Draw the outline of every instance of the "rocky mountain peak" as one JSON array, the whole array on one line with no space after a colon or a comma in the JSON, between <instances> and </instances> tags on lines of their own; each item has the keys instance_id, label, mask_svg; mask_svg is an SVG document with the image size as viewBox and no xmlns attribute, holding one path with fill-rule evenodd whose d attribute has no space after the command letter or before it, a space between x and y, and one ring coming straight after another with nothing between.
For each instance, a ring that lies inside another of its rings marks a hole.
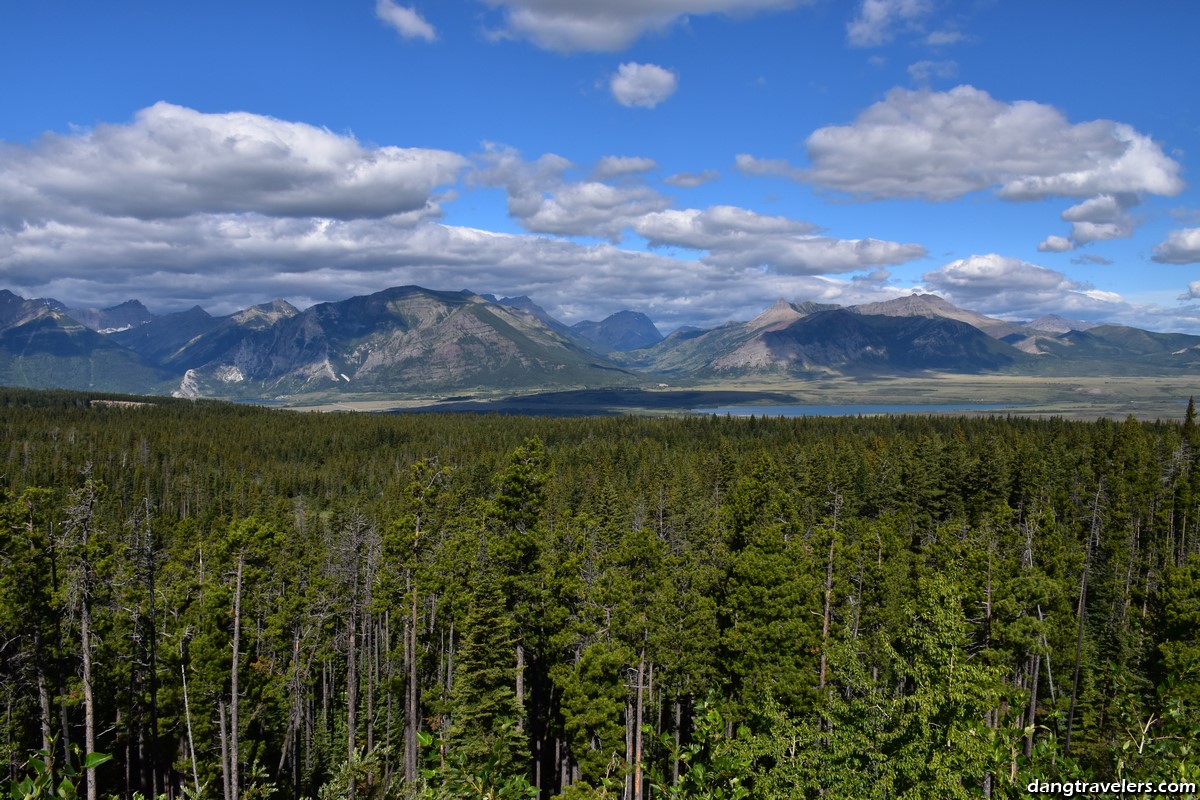
<instances>
[{"instance_id":1,"label":"rocky mountain peak","mask_svg":"<svg viewBox=\"0 0 1200 800\"><path fill-rule=\"evenodd\" d=\"M804 317L806 313L792 303L781 297L773 304L748 322L748 327L753 330L776 330L781 329Z\"/></svg>"},{"instance_id":2,"label":"rocky mountain peak","mask_svg":"<svg viewBox=\"0 0 1200 800\"><path fill-rule=\"evenodd\" d=\"M299 310L283 299L277 299L268 303L252 306L232 315L231 320L238 325L257 329L269 327L279 321L300 314Z\"/></svg>"},{"instance_id":3,"label":"rocky mountain peak","mask_svg":"<svg viewBox=\"0 0 1200 800\"><path fill-rule=\"evenodd\" d=\"M1056 314L1048 314L1026 323L1026 327L1041 331L1053 333L1066 333L1072 331L1084 331L1098 326L1098 323L1067 319Z\"/></svg>"},{"instance_id":4,"label":"rocky mountain peak","mask_svg":"<svg viewBox=\"0 0 1200 800\"><path fill-rule=\"evenodd\" d=\"M157 317L142 303L134 298L106 308L91 308L65 309L65 313L84 326L100 333L110 333L127 330L153 321Z\"/></svg>"},{"instance_id":5,"label":"rocky mountain peak","mask_svg":"<svg viewBox=\"0 0 1200 800\"><path fill-rule=\"evenodd\" d=\"M664 338L647 315L643 313L623 309L611 315L600 322L584 321L570 327L573 333L595 343L612 350L626 352L652 346Z\"/></svg>"}]
</instances>

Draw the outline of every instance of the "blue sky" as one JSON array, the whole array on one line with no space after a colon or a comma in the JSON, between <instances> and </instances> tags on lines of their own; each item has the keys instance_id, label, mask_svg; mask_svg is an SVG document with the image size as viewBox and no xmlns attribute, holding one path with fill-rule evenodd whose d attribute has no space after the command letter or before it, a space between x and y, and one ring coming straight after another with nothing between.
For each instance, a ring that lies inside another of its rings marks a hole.
<instances>
[{"instance_id":1,"label":"blue sky","mask_svg":"<svg viewBox=\"0 0 1200 800\"><path fill-rule=\"evenodd\" d=\"M1081 3L986 0L344 0L324 2L17 2L0 13L0 284L25 296L53 296L73 306L104 306L135 296L159 313L199 304L217 314L282 297L301 307L402 284L531 297L564 320L599 319L623 307L646 312L664 329L747 318L778 298L853 304L929 290L965 307L1016 320L1048 314L1200 334L1200 109L1195 91L1200 5L1182 0L1161 0L1137 7L1115 0Z\"/></svg>"}]
</instances>

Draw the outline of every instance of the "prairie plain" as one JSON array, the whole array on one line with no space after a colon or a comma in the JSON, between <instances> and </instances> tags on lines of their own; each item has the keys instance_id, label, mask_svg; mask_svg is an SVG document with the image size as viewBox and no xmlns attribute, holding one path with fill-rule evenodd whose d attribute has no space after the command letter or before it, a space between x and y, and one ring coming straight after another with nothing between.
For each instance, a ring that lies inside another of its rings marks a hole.
<instances>
[{"instance_id":1,"label":"prairie plain","mask_svg":"<svg viewBox=\"0 0 1200 800\"><path fill-rule=\"evenodd\" d=\"M416 396L349 396L332 401L323 397L295 397L279 404L286 407L310 411L527 413L547 415L632 414L655 416L687 415L705 406L758 405L912 405L912 413L921 413L921 406L956 404L982 408L940 413L1034 417L1059 417L1076 420L1123 419L1131 415L1140 420L1181 420L1189 397L1200 392L1200 378L1189 376L1152 377L1142 376L1030 376L941 374L924 377L833 377L817 380L748 379L633 388L559 390L508 394L477 392L436 399Z\"/></svg>"}]
</instances>

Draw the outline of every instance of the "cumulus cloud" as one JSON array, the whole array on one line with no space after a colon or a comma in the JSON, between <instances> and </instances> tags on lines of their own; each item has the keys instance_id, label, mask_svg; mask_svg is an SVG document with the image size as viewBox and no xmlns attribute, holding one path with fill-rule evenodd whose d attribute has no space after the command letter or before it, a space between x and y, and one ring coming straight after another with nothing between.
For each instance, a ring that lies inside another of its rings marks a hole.
<instances>
[{"instance_id":1,"label":"cumulus cloud","mask_svg":"<svg viewBox=\"0 0 1200 800\"><path fill-rule=\"evenodd\" d=\"M431 43L437 39L437 33L433 26L420 16L415 9L399 5L391 0L377 0L375 10L376 16L395 30L405 39L422 39Z\"/></svg>"},{"instance_id":2,"label":"cumulus cloud","mask_svg":"<svg viewBox=\"0 0 1200 800\"><path fill-rule=\"evenodd\" d=\"M1194 281L1189 284L1186 292L1179 297L1180 301L1200 300L1200 281Z\"/></svg>"},{"instance_id":3,"label":"cumulus cloud","mask_svg":"<svg viewBox=\"0 0 1200 800\"><path fill-rule=\"evenodd\" d=\"M0 233L0 266L8 287L25 296L55 297L74 306L108 306L135 296L160 313L199 304L215 314L227 314L251 304L282 297L301 307L407 284L531 296L555 315L567 321L606 316L624 308L642 309L667 329L682 324L710 326L732 319L748 319L781 295L832 302L863 302L888 298L894 293L824 277L793 276L621 249L610 244L582 245L556 238L498 233L429 221L416 225L385 219L337 220L274 218L256 214L217 214L153 220L124 219L76 225L56 224Z\"/></svg>"},{"instance_id":4,"label":"cumulus cloud","mask_svg":"<svg viewBox=\"0 0 1200 800\"><path fill-rule=\"evenodd\" d=\"M719 171L712 169L708 169L697 173L676 173L665 178L663 182L669 185L684 188L695 188L714 181L718 179L720 175Z\"/></svg>"},{"instance_id":5,"label":"cumulus cloud","mask_svg":"<svg viewBox=\"0 0 1200 800\"><path fill-rule=\"evenodd\" d=\"M1060 272L1027 262L994 254L987 254L956 260L924 275L923 280L942 290L987 294L1014 289L1029 291L1075 289L1080 288Z\"/></svg>"},{"instance_id":6,"label":"cumulus cloud","mask_svg":"<svg viewBox=\"0 0 1200 800\"><path fill-rule=\"evenodd\" d=\"M269 216L255 213L198 214L157 219L101 218L53 222L0 231L0 268L10 288L26 296L56 297L75 306L108 306L136 295L156 311L178 310L198 303L217 315L281 296L300 307L407 284L532 296L555 315L567 321L602 317L624 308L642 309L667 329L682 324L709 326L753 316L779 296L847 304L885 300L908 292L887 284L886 270L864 266L864 274L847 280L767 268L738 252L737 239L798 239L816 234L812 224L735 209L718 208L650 221L663 241L713 248L713 256L693 259L626 250L609 244L584 245L545 236L503 234L401 216L347 220ZM1200 319L1111 303L1094 302L1074 316L1116 318L1144 326L1200 329ZM1072 312L1083 303L1052 303L1055 281L1031 281L1047 295L1046 309ZM958 269L954 298L991 297L997 285L971 295ZM883 242L869 262L896 250ZM997 304L989 310L1036 317ZM843 251L839 263L850 266Z\"/></svg>"},{"instance_id":7,"label":"cumulus cloud","mask_svg":"<svg viewBox=\"0 0 1200 800\"><path fill-rule=\"evenodd\" d=\"M484 150L476 159L480 165L467 175L471 183L505 188L508 194L509 212L517 217L529 213L539 205L544 193L564 183L566 173L575 169L575 165L564 157L554 153L546 153L532 161L526 161L516 148L496 143L485 143Z\"/></svg>"},{"instance_id":8,"label":"cumulus cloud","mask_svg":"<svg viewBox=\"0 0 1200 800\"><path fill-rule=\"evenodd\" d=\"M1159 263L1180 264L1200 263L1200 228L1187 228L1170 231L1167 240L1154 248L1152 260Z\"/></svg>"},{"instance_id":9,"label":"cumulus cloud","mask_svg":"<svg viewBox=\"0 0 1200 800\"><path fill-rule=\"evenodd\" d=\"M634 224L634 230L647 239L652 247L677 247L708 251L700 260L712 265L742 270L765 268L780 274L799 275L850 272L882 265L895 265L923 257L927 252L920 245L881 241L872 239L844 240L818 235L816 225L780 216L769 216L730 206L715 206L708 209L668 210L644 216Z\"/></svg>"},{"instance_id":10,"label":"cumulus cloud","mask_svg":"<svg viewBox=\"0 0 1200 800\"><path fill-rule=\"evenodd\" d=\"M881 45L893 39L898 28L913 26L932 11L932 3L928 0L863 0L858 14L847 26L847 39L849 44L856 47L868 47Z\"/></svg>"},{"instance_id":11,"label":"cumulus cloud","mask_svg":"<svg viewBox=\"0 0 1200 800\"><path fill-rule=\"evenodd\" d=\"M1117 220L1125 216L1125 209L1135 201L1128 198L1119 198L1113 195L1102 195L1088 199L1067 209L1062 214L1062 220L1076 222L1084 221L1091 222L1109 222Z\"/></svg>"},{"instance_id":12,"label":"cumulus cloud","mask_svg":"<svg viewBox=\"0 0 1200 800\"><path fill-rule=\"evenodd\" d=\"M1174 195L1182 190L1181 168L1156 142L1128 125L1108 120L1073 123L1052 106L1029 101L1006 103L966 84L944 92L898 88L860 114L852 124L819 128L805 140L811 169L799 171L783 163L771 171L780 174L792 169L793 177L864 198L918 198L943 202L992 187L1006 200L1026 201L1055 196L1084 198L1104 194L1145 194Z\"/></svg>"},{"instance_id":13,"label":"cumulus cloud","mask_svg":"<svg viewBox=\"0 0 1200 800\"><path fill-rule=\"evenodd\" d=\"M1087 319L1110 318L1130 311L1130 307L1118 294L1097 290L1086 284L1074 281L1062 273L1039 265L995 254L985 254L957 260L925 274L922 278L929 286L961 306L1010 318L1032 318L1048 313L1055 313Z\"/></svg>"},{"instance_id":14,"label":"cumulus cloud","mask_svg":"<svg viewBox=\"0 0 1200 800\"><path fill-rule=\"evenodd\" d=\"M957 62L950 60L937 61L923 60L912 64L908 68L909 75L916 82L922 84L928 83L932 78L951 79L957 75L958 69Z\"/></svg>"},{"instance_id":15,"label":"cumulus cloud","mask_svg":"<svg viewBox=\"0 0 1200 800\"><path fill-rule=\"evenodd\" d=\"M621 232L645 215L662 210L670 204L670 200L647 187L615 187L601 182L587 181L562 186L551 195L544 198L534 212L520 217L521 224L529 231L565 235L604 237L616 241L620 239Z\"/></svg>"},{"instance_id":16,"label":"cumulus cloud","mask_svg":"<svg viewBox=\"0 0 1200 800\"><path fill-rule=\"evenodd\" d=\"M1066 252L1074 249L1074 243L1065 237L1051 235L1037 245L1038 252Z\"/></svg>"},{"instance_id":17,"label":"cumulus cloud","mask_svg":"<svg viewBox=\"0 0 1200 800\"><path fill-rule=\"evenodd\" d=\"M651 109L668 99L678 88L678 76L673 72L657 65L628 62L620 65L617 72L610 77L610 90L617 102L627 107L635 107Z\"/></svg>"},{"instance_id":18,"label":"cumulus cloud","mask_svg":"<svg viewBox=\"0 0 1200 800\"><path fill-rule=\"evenodd\" d=\"M0 263L11 288L25 287L23 294L106 304L136 296L158 311L200 304L215 313L228 313L251 303L282 296L301 306L405 284L525 293L532 289L549 302L576 292L594 292L600 303L627 301L640 292L667 299L673 286L709 287L728 278L702 265L603 245L588 247L545 237L501 234L428 222L414 226L387 219L337 220L274 218L251 214L221 214L147 221L123 218L105 225L48 225L0 235Z\"/></svg>"},{"instance_id":19,"label":"cumulus cloud","mask_svg":"<svg viewBox=\"0 0 1200 800\"><path fill-rule=\"evenodd\" d=\"M633 297L654 297L683 315L696 292L720 297L735 275L697 262L534 236L510 236L439 224L437 185L456 180L467 159L451 152L366 146L351 137L306 125L249 114L205 114L161 103L141 113L130 123L65 135L49 134L30 146L0 145L0 271L9 287L28 296L55 296L74 305L108 305L136 295L157 310L174 310L198 303L219 314L281 295L301 306L405 283L537 294L550 303L582 290L612 311L633 305ZM552 153L527 164L512 151L491 147L473 180L488 178L508 186L510 208L545 228L566 227L565 217L611 231L620 226L610 216L663 209L667 201L646 190L615 196L602 184L567 185L563 178L572 163ZM716 307L690 312L694 320L722 312Z\"/></svg>"},{"instance_id":20,"label":"cumulus cloud","mask_svg":"<svg viewBox=\"0 0 1200 800\"><path fill-rule=\"evenodd\" d=\"M641 174L651 171L657 167L657 163L653 159L642 157L629 157L607 156L600 159L595 166L594 173L598 178L607 179L628 175Z\"/></svg>"},{"instance_id":21,"label":"cumulus cloud","mask_svg":"<svg viewBox=\"0 0 1200 800\"><path fill-rule=\"evenodd\" d=\"M1092 254L1086 254L1075 257L1070 260L1072 264L1087 266L1111 266L1114 262L1110 259Z\"/></svg>"},{"instance_id":22,"label":"cumulus cloud","mask_svg":"<svg viewBox=\"0 0 1200 800\"><path fill-rule=\"evenodd\" d=\"M561 52L592 51L614 52L624 49L645 33L664 30L685 16L720 13L732 16L743 16L758 12L784 10L813 0L483 0L489 5L502 10L504 22L496 36L525 39L542 48Z\"/></svg>"},{"instance_id":23,"label":"cumulus cloud","mask_svg":"<svg viewBox=\"0 0 1200 800\"><path fill-rule=\"evenodd\" d=\"M573 182L566 179L566 173L574 166L561 156L547 154L532 162L523 161L517 150L494 146L481 156L486 165L471 175L474 182L506 188L509 214L530 232L575 236L592 236L616 240L640 216L667 208L671 200L648 187L637 185L614 186L597 180ZM649 159L601 159L596 171L628 175L654 167Z\"/></svg>"},{"instance_id":24,"label":"cumulus cloud","mask_svg":"<svg viewBox=\"0 0 1200 800\"><path fill-rule=\"evenodd\" d=\"M604 159L593 169L618 181L569 179L576 166L556 153L525 162L514 150L488 145L467 180L506 189L510 214L533 232L615 238L629 229L658 245L692 252L629 251L608 243L586 245L550 236L502 234L441 224L439 187L457 182L468 160L446 151L374 146L313 126L250 114L208 114L162 103L140 113L130 123L65 134L48 134L31 145L0 144L0 271L9 287L27 296L53 296L77 306L110 305L136 295L158 312L198 304L218 314L281 296L301 307L407 283L532 296L563 319L596 318L626 307L644 310L667 327L748 318L779 296L835 302L866 302L904 293L888 284L886 267L926 255L918 244L830 238L811 223L730 207L672 210L669 199L642 185L636 176L651 164L629 156ZM816 273L862 273L844 281Z\"/></svg>"},{"instance_id":25,"label":"cumulus cloud","mask_svg":"<svg viewBox=\"0 0 1200 800\"><path fill-rule=\"evenodd\" d=\"M556 156L545 156L533 162L524 162L514 149L494 148L482 157L491 163L473 175L473 180L507 188L509 212L527 231L569 236L594 236L617 242L627 229L645 238L652 247L676 247L707 252L700 259L707 264L731 270L764 269L780 274L805 275L846 272L902 263L926 256L926 250L919 245L867 239L844 240L820 235L815 224L780 216L770 216L731 206L717 206L707 209L670 209L671 199L647 187L635 184L616 186L593 180L571 182L564 177L571 165Z\"/></svg>"},{"instance_id":26,"label":"cumulus cloud","mask_svg":"<svg viewBox=\"0 0 1200 800\"><path fill-rule=\"evenodd\" d=\"M1071 239L1077 246L1096 241L1131 237L1137 223L1127 209L1137 203L1137 197L1131 196L1099 195L1069 208L1062 213L1062 220L1072 222Z\"/></svg>"},{"instance_id":27,"label":"cumulus cloud","mask_svg":"<svg viewBox=\"0 0 1200 800\"><path fill-rule=\"evenodd\" d=\"M505 188L507 192L508 212L516 218L532 215L541 206L545 193L564 183L564 174L575 166L567 159L554 153L545 154L532 162L524 161L518 151L510 147L488 143L480 159L484 165L470 173L469 178L472 183Z\"/></svg>"},{"instance_id":28,"label":"cumulus cloud","mask_svg":"<svg viewBox=\"0 0 1200 800\"><path fill-rule=\"evenodd\" d=\"M843 241L821 236L813 224L731 208L679 212L672 230L668 199L637 183L615 186L596 180L569 181L574 164L555 153L525 162L515 150L489 145L468 180L506 188L510 213L532 232L615 237L630 228L698 254L675 257L532 235L509 235L441 224L434 182L455 176L464 160L454 154L419 151L435 168L393 185L405 201L380 205L370 171L394 158L392 148L370 148L320 129L249 115L206 115L165 107L182 131L147 113L128 125L45 139L32 147L4 146L0 151L2 209L20 224L0 225L0 270L10 287L28 296L52 296L76 305L110 305L135 295L160 312L199 304L218 314L280 296L302 306L407 283L531 295L563 317L591 317L630 307L643 309L665 324L709 324L752 315L779 295L865 301L889 293L889 288L815 276L815 272L867 270L924 254L920 247L868 240ZM134 213L93 186L84 164L157 201ZM604 170L634 175L646 162L606 161ZM33 168L50 161L43 147L61 155L58 171ZM138 150L151 131L159 138L146 151ZM238 134L218 137L212 129Z\"/></svg>"},{"instance_id":29,"label":"cumulus cloud","mask_svg":"<svg viewBox=\"0 0 1200 800\"><path fill-rule=\"evenodd\" d=\"M770 216L731 206L715 206L705 210L691 209L679 211L675 210L650 215L639 223L637 231L655 246L679 246L694 249L713 249L729 239L756 235L809 236L818 230L814 224L781 216Z\"/></svg>"},{"instance_id":30,"label":"cumulus cloud","mask_svg":"<svg viewBox=\"0 0 1200 800\"><path fill-rule=\"evenodd\" d=\"M741 173L751 176L779 176L786 177L796 180L804 180L805 172L790 165L787 161L780 159L761 159L749 154L736 154L735 159L735 166Z\"/></svg>"},{"instance_id":31,"label":"cumulus cloud","mask_svg":"<svg viewBox=\"0 0 1200 800\"><path fill-rule=\"evenodd\" d=\"M994 254L976 255L949 263L923 276L929 287L958 305L1009 319L1029 319L1052 313L1072 318L1158 330L1174 330L1200 334L1200 306L1167 307L1155 304L1130 302L1117 293L1100 290L1046 267ZM1180 300L1196 299L1185 294Z\"/></svg>"},{"instance_id":32,"label":"cumulus cloud","mask_svg":"<svg viewBox=\"0 0 1200 800\"><path fill-rule=\"evenodd\" d=\"M260 213L282 216L317 216L333 218L380 217L421 210L430 204L435 187L453 182L467 162L461 155L441 150L365 146L352 137L312 126L243 112L208 114L161 102L139 112L129 125L102 125L84 133L44 135L29 147L6 145L0 148L0 226L59 219L70 212L151 220L200 213Z\"/></svg>"}]
</instances>

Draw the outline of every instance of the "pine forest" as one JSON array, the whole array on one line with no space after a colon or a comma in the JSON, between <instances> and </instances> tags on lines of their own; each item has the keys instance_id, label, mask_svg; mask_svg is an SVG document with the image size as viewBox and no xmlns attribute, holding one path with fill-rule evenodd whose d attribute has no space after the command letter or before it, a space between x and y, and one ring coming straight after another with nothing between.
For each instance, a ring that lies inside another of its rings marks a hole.
<instances>
[{"instance_id":1,"label":"pine forest","mask_svg":"<svg viewBox=\"0 0 1200 800\"><path fill-rule=\"evenodd\" d=\"M13 797L246 800L417 798L1027 798L1030 782L1083 780L1200 782L1200 435L1192 406L1183 422L896 416L792 419L306 414L218 403L0 389L0 761Z\"/></svg>"}]
</instances>

